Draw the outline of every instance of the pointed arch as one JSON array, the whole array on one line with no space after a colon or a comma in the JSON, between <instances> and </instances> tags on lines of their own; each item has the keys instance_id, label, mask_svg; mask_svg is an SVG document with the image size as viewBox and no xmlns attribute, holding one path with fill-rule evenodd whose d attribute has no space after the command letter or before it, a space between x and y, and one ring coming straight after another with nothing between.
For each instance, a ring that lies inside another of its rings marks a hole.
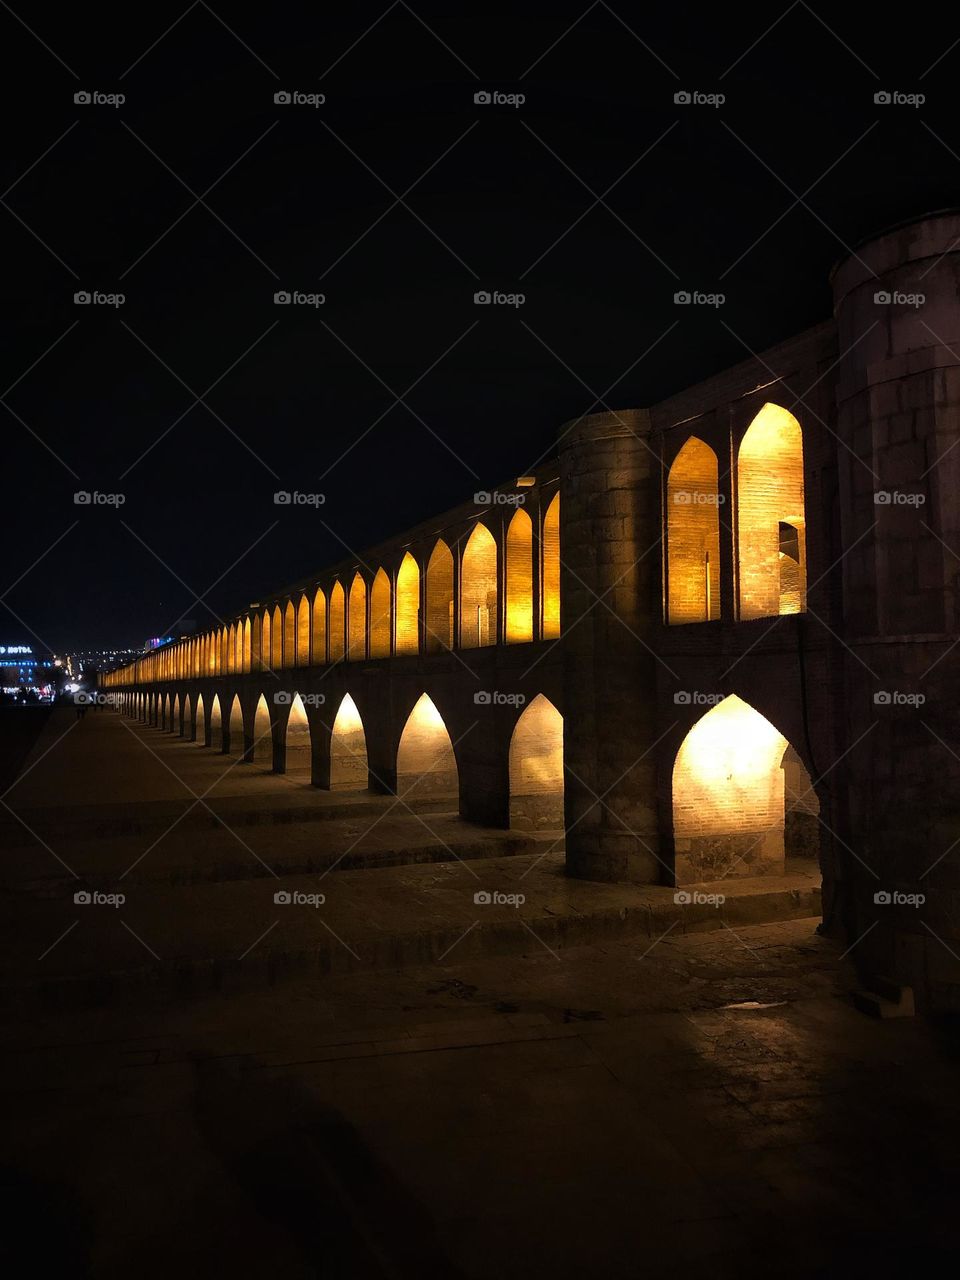
<instances>
[{"instance_id":1,"label":"pointed arch","mask_svg":"<svg viewBox=\"0 0 960 1280\"><path fill-rule=\"evenodd\" d=\"M452 743L442 717L429 695L423 693L411 711L401 735L397 756L397 794L402 797L413 796L417 798L445 796L451 798L457 797L459 791L458 770Z\"/></svg>"},{"instance_id":2,"label":"pointed arch","mask_svg":"<svg viewBox=\"0 0 960 1280\"><path fill-rule=\"evenodd\" d=\"M329 605L329 661L333 663L343 659L345 652L345 594L343 586L338 579L331 590Z\"/></svg>"},{"instance_id":3,"label":"pointed arch","mask_svg":"<svg viewBox=\"0 0 960 1280\"><path fill-rule=\"evenodd\" d=\"M514 727L509 750L510 800L510 824L512 828L564 830L563 753L563 721L558 709L543 695L539 693L525 708Z\"/></svg>"},{"instance_id":4,"label":"pointed arch","mask_svg":"<svg viewBox=\"0 0 960 1280\"><path fill-rule=\"evenodd\" d=\"M295 666L296 651L297 621L296 608L292 600L287 600L284 615L283 666L289 668Z\"/></svg>"},{"instance_id":5,"label":"pointed arch","mask_svg":"<svg viewBox=\"0 0 960 1280\"><path fill-rule=\"evenodd\" d=\"M350 587L348 629L349 661L363 661L366 657L366 583L360 574L356 571Z\"/></svg>"},{"instance_id":6,"label":"pointed arch","mask_svg":"<svg viewBox=\"0 0 960 1280\"><path fill-rule=\"evenodd\" d=\"M505 590L505 643L520 643L533 641L533 526L530 517L522 507L518 507L508 525L506 539Z\"/></svg>"},{"instance_id":7,"label":"pointed arch","mask_svg":"<svg viewBox=\"0 0 960 1280\"><path fill-rule=\"evenodd\" d=\"M784 863L785 795L784 757L789 741L774 725L735 693L718 702L690 728L678 750L672 774L674 835L678 877L689 881L782 872ZM798 757L792 752L800 771L793 769L794 809L811 799L809 780Z\"/></svg>"},{"instance_id":8,"label":"pointed arch","mask_svg":"<svg viewBox=\"0 0 960 1280\"><path fill-rule=\"evenodd\" d=\"M351 695L346 694L343 698L334 721L331 738L330 788L340 790L365 790L369 784L367 749L363 724L357 707Z\"/></svg>"},{"instance_id":9,"label":"pointed arch","mask_svg":"<svg viewBox=\"0 0 960 1280\"><path fill-rule=\"evenodd\" d=\"M461 567L461 592L460 643L464 649L496 644L498 599L497 578L497 549L495 540L484 524L477 522L464 548Z\"/></svg>"},{"instance_id":10,"label":"pointed arch","mask_svg":"<svg viewBox=\"0 0 960 1280\"><path fill-rule=\"evenodd\" d=\"M254 613L250 619L251 653L251 671L256 672L262 670L261 631L261 618L259 613Z\"/></svg>"},{"instance_id":11,"label":"pointed arch","mask_svg":"<svg viewBox=\"0 0 960 1280\"><path fill-rule=\"evenodd\" d=\"M215 694L210 704L209 719L207 730L207 736L209 743L214 749L219 750L222 745L222 710L219 695Z\"/></svg>"},{"instance_id":12,"label":"pointed arch","mask_svg":"<svg viewBox=\"0 0 960 1280\"><path fill-rule=\"evenodd\" d=\"M542 539L542 588L541 592L542 634L543 639L555 639L560 637L560 494L556 493L550 503L543 520Z\"/></svg>"},{"instance_id":13,"label":"pointed arch","mask_svg":"<svg viewBox=\"0 0 960 1280\"><path fill-rule=\"evenodd\" d=\"M265 609L261 617L260 633L261 637L261 669L268 671L271 667L271 651L272 647L271 632L271 619L269 609Z\"/></svg>"},{"instance_id":14,"label":"pointed arch","mask_svg":"<svg viewBox=\"0 0 960 1280\"><path fill-rule=\"evenodd\" d=\"M737 462L737 523L739 615L742 620L800 612L806 609L806 552L802 430L797 419L784 407L767 402L752 421L741 442Z\"/></svg>"},{"instance_id":15,"label":"pointed arch","mask_svg":"<svg viewBox=\"0 0 960 1280\"><path fill-rule=\"evenodd\" d=\"M206 746L206 714L202 695L195 694L192 701L192 713L191 738L201 746Z\"/></svg>"},{"instance_id":16,"label":"pointed arch","mask_svg":"<svg viewBox=\"0 0 960 1280\"><path fill-rule=\"evenodd\" d=\"M245 673L249 673L252 668L251 625L249 615L242 621L242 639L241 670Z\"/></svg>"},{"instance_id":17,"label":"pointed arch","mask_svg":"<svg viewBox=\"0 0 960 1280\"><path fill-rule=\"evenodd\" d=\"M307 596L303 595L300 599L297 611L296 660L297 666L308 666L310 662L310 603Z\"/></svg>"},{"instance_id":18,"label":"pointed arch","mask_svg":"<svg viewBox=\"0 0 960 1280\"><path fill-rule=\"evenodd\" d=\"M454 626L454 564L452 552L444 539L438 539L429 558L426 573L426 626L425 645L427 653L434 653L453 648Z\"/></svg>"},{"instance_id":19,"label":"pointed arch","mask_svg":"<svg viewBox=\"0 0 960 1280\"><path fill-rule=\"evenodd\" d=\"M171 732L179 734L182 734L181 714L181 703L179 693L174 697L172 717L174 718L171 726Z\"/></svg>"},{"instance_id":20,"label":"pointed arch","mask_svg":"<svg viewBox=\"0 0 960 1280\"><path fill-rule=\"evenodd\" d=\"M419 565L410 553L405 552L397 575L395 633L395 651L398 655L419 653L420 575Z\"/></svg>"},{"instance_id":21,"label":"pointed arch","mask_svg":"<svg viewBox=\"0 0 960 1280\"><path fill-rule=\"evenodd\" d=\"M313 601L312 610L312 628L311 653L313 665L324 665L327 659L326 597L322 589L318 588Z\"/></svg>"},{"instance_id":22,"label":"pointed arch","mask_svg":"<svg viewBox=\"0 0 960 1280\"><path fill-rule=\"evenodd\" d=\"M720 618L719 531L718 459L713 449L697 437L691 436L681 448L668 472L666 512L667 536L667 622L672 625L713 620Z\"/></svg>"},{"instance_id":23,"label":"pointed arch","mask_svg":"<svg viewBox=\"0 0 960 1280\"><path fill-rule=\"evenodd\" d=\"M389 578L382 567L377 570L373 582L370 595L370 658L382 658L390 656L391 609L391 591Z\"/></svg>"},{"instance_id":24,"label":"pointed arch","mask_svg":"<svg viewBox=\"0 0 960 1280\"><path fill-rule=\"evenodd\" d=\"M291 705L285 728L285 775L296 781L310 781L312 772L311 729L302 697L297 692Z\"/></svg>"},{"instance_id":25,"label":"pointed arch","mask_svg":"<svg viewBox=\"0 0 960 1280\"><path fill-rule=\"evenodd\" d=\"M271 667L274 672L279 671L283 665L283 633L284 629L283 614L278 603L273 610L271 620Z\"/></svg>"},{"instance_id":26,"label":"pointed arch","mask_svg":"<svg viewBox=\"0 0 960 1280\"><path fill-rule=\"evenodd\" d=\"M228 724L229 755L236 757L242 756L245 748L245 742L242 710L239 695L235 694L231 703Z\"/></svg>"},{"instance_id":27,"label":"pointed arch","mask_svg":"<svg viewBox=\"0 0 960 1280\"><path fill-rule=\"evenodd\" d=\"M265 696L261 694L257 704L254 718L252 758L254 762L272 769L273 763L272 728L270 711Z\"/></svg>"}]
</instances>

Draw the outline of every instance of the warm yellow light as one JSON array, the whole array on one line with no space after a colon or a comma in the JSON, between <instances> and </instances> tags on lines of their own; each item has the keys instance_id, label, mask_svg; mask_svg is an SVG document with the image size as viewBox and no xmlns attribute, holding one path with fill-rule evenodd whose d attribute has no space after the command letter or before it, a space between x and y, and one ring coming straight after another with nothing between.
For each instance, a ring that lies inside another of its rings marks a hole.
<instances>
[{"instance_id":1,"label":"warm yellow light","mask_svg":"<svg viewBox=\"0 0 960 1280\"><path fill-rule=\"evenodd\" d=\"M524 510L518 509L512 518L507 531L506 546L506 602L505 637L507 643L519 643L531 641L533 634L533 536L532 521Z\"/></svg>"},{"instance_id":2,"label":"warm yellow light","mask_svg":"<svg viewBox=\"0 0 960 1280\"><path fill-rule=\"evenodd\" d=\"M346 693L341 703L334 722L334 733L341 732L350 732L362 727L362 721L357 707L351 695Z\"/></svg>"},{"instance_id":3,"label":"warm yellow light","mask_svg":"<svg viewBox=\"0 0 960 1280\"><path fill-rule=\"evenodd\" d=\"M416 654L419 650L419 635L420 573L418 564L410 554L405 553L397 577L395 638L396 652L400 654Z\"/></svg>"},{"instance_id":4,"label":"warm yellow light","mask_svg":"<svg viewBox=\"0 0 960 1280\"><path fill-rule=\"evenodd\" d=\"M667 480L666 522L667 526L667 621L671 624L693 623L720 618L718 461L715 453L706 443L692 436L680 450L670 469Z\"/></svg>"},{"instance_id":5,"label":"warm yellow light","mask_svg":"<svg viewBox=\"0 0 960 1280\"><path fill-rule=\"evenodd\" d=\"M516 487L521 488L528 488L534 486L536 482L536 476L522 475L517 478Z\"/></svg>"},{"instance_id":6,"label":"warm yellow light","mask_svg":"<svg viewBox=\"0 0 960 1280\"><path fill-rule=\"evenodd\" d=\"M801 612L805 609L806 571L802 431L796 418L783 407L767 402L754 419L743 438L738 455L738 524L740 617L746 619ZM796 554L785 554L780 540L788 533Z\"/></svg>"}]
</instances>

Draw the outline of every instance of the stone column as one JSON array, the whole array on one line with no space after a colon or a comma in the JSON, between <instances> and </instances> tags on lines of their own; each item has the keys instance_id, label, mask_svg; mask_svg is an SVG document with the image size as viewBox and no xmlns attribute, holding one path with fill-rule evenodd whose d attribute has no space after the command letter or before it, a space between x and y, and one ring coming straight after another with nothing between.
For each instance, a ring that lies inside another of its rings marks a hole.
<instances>
[{"instance_id":1,"label":"stone column","mask_svg":"<svg viewBox=\"0 0 960 1280\"><path fill-rule=\"evenodd\" d=\"M660 859L654 743L656 739L656 686L652 631L662 607L658 459L650 440L649 414L644 409L586 416L564 429L561 441L561 619L564 662L564 732L566 853L568 873L582 878L656 883L668 877Z\"/></svg>"}]
</instances>

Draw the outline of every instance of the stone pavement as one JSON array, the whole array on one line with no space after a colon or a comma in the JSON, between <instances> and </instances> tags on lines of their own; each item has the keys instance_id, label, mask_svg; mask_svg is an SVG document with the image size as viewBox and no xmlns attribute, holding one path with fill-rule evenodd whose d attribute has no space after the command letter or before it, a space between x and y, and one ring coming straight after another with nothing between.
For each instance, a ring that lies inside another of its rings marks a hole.
<instances>
[{"instance_id":1,"label":"stone pavement","mask_svg":"<svg viewBox=\"0 0 960 1280\"><path fill-rule=\"evenodd\" d=\"M522 957L464 956L443 964L290 983L271 992L9 1021L3 1026L0 1086L9 1116L4 1129L7 1273L159 1277L459 1277L482 1280L678 1277L818 1277L920 1272L952 1262L957 1153L956 1032L914 1020L876 1022L854 1012L845 994L849 978L835 944L816 935L811 919L668 937L655 944L633 939ZM16 1226L42 1213L44 1232L28 1235Z\"/></svg>"},{"instance_id":2,"label":"stone pavement","mask_svg":"<svg viewBox=\"0 0 960 1280\"><path fill-rule=\"evenodd\" d=\"M410 808L392 797L322 793L105 712L91 713L80 724L62 712L54 716L7 800L16 815L6 814L7 851L0 871L5 925L0 934L0 998L8 1007L39 1002L55 1006L221 989L245 990L301 975L420 963L454 954L552 953L590 940L742 926L750 922L811 916L819 912L819 886L805 865L783 877L734 880L699 886L709 901L680 904L666 887L610 885L570 879L563 874L562 837L480 829L448 813Z\"/></svg>"}]
</instances>

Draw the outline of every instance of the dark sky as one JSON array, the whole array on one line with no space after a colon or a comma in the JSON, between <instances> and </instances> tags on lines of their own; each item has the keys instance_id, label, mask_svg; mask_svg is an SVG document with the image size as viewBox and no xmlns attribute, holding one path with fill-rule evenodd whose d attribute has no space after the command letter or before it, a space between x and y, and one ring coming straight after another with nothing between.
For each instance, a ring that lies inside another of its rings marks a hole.
<instances>
[{"instance_id":1,"label":"dark sky","mask_svg":"<svg viewBox=\"0 0 960 1280\"><path fill-rule=\"evenodd\" d=\"M3 641L66 647L141 642L185 615L203 622L315 570L525 469L548 451L561 423L592 408L649 404L829 315L828 269L857 240L897 220L960 202L960 121L956 109L957 36L881 26L876 5L820 6L417 4L217 6L77 6L67 15L18 1L0 11L3 49L3 323ZM676 308L677 289L725 293L723 308ZM276 507L276 489L325 493L323 508ZM525 294L523 307L475 307L472 295L483 289ZM326 294L323 307L274 305L276 290ZM122 307L74 305L76 290L125 294ZM125 495L123 507L74 504L76 490ZM874 105L878 90L925 94L924 105ZM723 106L674 104L677 90L726 95ZM325 93L323 106L274 104L275 92ZM475 105L477 91L526 95L523 105ZM73 103L79 91L127 95L123 106Z\"/></svg>"}]
</instances>

